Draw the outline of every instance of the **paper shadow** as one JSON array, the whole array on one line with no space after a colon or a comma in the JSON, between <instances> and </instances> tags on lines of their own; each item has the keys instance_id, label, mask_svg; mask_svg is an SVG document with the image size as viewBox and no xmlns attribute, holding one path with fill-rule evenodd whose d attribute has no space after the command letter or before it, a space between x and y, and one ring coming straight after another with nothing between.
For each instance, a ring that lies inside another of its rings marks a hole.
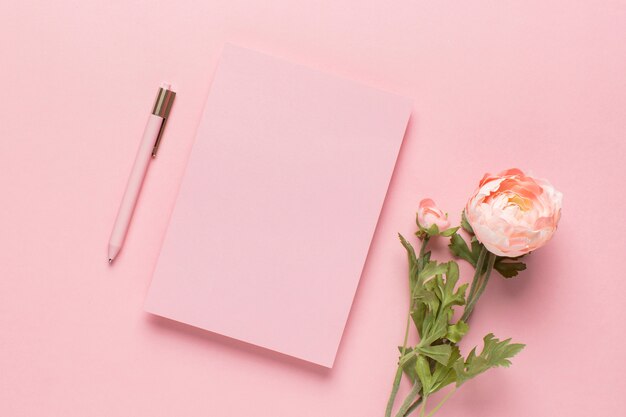
<instances>
[{"instance_id":1,"label":"paper shadow","mask_svg":"<svg viewBox=\"0 0 626 417\"><path fill-rule=\"evenodd\" d=\"M273 366L295 368L320 378L330 378L332 369L328 368L300 359L222 335L203 329L145 312L146 317L145 320L149 327L158 332L173 337L182 338L194 343L218 345L232 351L234 355L243 355L253 360L254 359L268 363Z\"/></svg>"}]
</instances>

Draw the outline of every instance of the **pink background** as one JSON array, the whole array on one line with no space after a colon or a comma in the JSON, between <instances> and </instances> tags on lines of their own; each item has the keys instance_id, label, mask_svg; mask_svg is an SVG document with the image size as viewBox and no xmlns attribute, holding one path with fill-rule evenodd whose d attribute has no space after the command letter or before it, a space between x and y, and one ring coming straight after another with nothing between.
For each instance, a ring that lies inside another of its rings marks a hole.
<instances>
[{"instance_id":1,"label":"pink background","mask_svg":"<svg viewBox=\"0 0 626 417\"><path fill-rule=\"evenodd\" d=\"M626 238L624 178L626 147L626 1L473 1L469 2L236 0L163 2L13 1L0 1L0 416L154 416L247 415L280 416L381 416L390 387L406 310L406 258L394 234L411 232L418 199L430 195L455 217L483 173L516 165L550 179L565 195L564 215L556 238L529 261L529 271L513 282L495 278L478 305L467 347L491 331L529 344L510 369L498 369L465 385L441 412L441 416L602 416L623 414L625 361L623 260ZM172 204L222 44L229 40L414 98L414 112L334 368L326 369L145 314L141 309ZM157 85L165 79L175 84L179 94L157 162L152 164L126 245L113 269L105 263L107 239Z\"/></svg>"}]
</instances>

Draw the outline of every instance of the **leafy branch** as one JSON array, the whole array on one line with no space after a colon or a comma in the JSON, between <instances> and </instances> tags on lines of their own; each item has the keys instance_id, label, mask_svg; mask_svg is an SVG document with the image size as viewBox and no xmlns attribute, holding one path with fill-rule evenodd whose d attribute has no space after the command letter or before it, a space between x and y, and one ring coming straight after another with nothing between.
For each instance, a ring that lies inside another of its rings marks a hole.
<instances>
[{"instance_id":1,"label":"leafy branch","mask_svg":"<svg viewBox=\"0 0 626 417\"><path fill-rule=\"evenodd\" d=\"M491 269L495 269L505 276L513 270L520 270L516 262L505 262L489 252L474 238L469 246L457 232L458 227L441 232L435 230L417 235L422 239L421 251L416 255L414 247L400 234L400 241L407 253L409 265L409 310L403 346L398 347L400 353L396 375L386 410L385 417L391 416L403 373L412 384L412 388L396 413L396 417L407 416L421 408L421 415L425 417L427 397L451 385L455 386L443 401L435 406L429 415L434 414L456 389L468 380L494 367L510 365L510 359L523 349L524 345L512 343L510 339L500 340L489 334L483 338L484 344L481 353L477 355L475 347L465 359L457 345L469 330L467 321L476 302L487 283ZM471 263L477 270L468 295L468 284L457 285L459 280L459 267L455 261L440 263L431 259L431 253L426 250L430 237L442 234L451 238L450 249L454 255ZM407 346L411 320L419 336L419 342L413 346ZM464 315L458 320L453 319L455 307L464 307ZM467 232L469 226L464 220L461 225Z\"/></svg>"}]
</instances>

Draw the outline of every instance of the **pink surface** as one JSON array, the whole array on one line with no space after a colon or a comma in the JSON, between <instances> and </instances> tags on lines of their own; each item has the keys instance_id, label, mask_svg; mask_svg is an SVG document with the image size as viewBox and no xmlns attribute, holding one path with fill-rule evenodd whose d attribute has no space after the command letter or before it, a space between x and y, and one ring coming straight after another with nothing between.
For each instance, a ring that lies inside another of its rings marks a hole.
<instances>
[{"instance_id":1,"label":"pink surface","mask_svg":"<svg viewBox=\"0 0 626 417\"><path fill-rule=\"evenodd\" d=\"M0 2L0 192L0 416L246 416L381 416L387 397L402 336L406 303L406 261L395 232L412 233L418 199L429 195L455 216L484 172L518 166L550 179L566 196L560 230L548 246L532 256L528 273L516 281L492 280L478 307L468 346L490 330L529 344L510 369L498 369L467 384L442 408L441 416L617 416L623 414L626 364L623 358L626 284L621 263L626 242L626 224L623 218L626 145L626 1L575 2L562 0L444 2L386 1L181 1L177 3L139 1L81 2L61 1ZM227 40L259 49L413 98L413 115L333 370L329 370L145 314L143 303L177 189L221 47ZM158 157L150 169L125 246L114 269L105 264L106 243L156 88L163 79L176 84L178 94Z\"/></svg>"},{"instance_id":2,"label":"pink surface","mask_svg":"<svg viewBox=\"0 0 626 417\"><path fill-rule=\"evenodd\" d=\"M216 72L145 305L147 311L331 368L332 366L412 109L409 99L348 81L246 48L226 44Z\"/></svg>"}]
</instances>

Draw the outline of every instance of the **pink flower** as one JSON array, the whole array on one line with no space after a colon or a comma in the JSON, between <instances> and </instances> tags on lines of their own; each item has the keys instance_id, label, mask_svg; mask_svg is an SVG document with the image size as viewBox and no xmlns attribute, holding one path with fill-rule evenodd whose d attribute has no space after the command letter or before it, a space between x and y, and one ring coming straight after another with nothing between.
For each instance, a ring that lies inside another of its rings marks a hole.
<instances>
[{"instance_id":1,"label":"pink flower","mask_svg":"<svg viewBox=\"0 0 626 417\"><path fill-rule=\"evenodd\" d=\"M446 214L440 210L432 199L423 199L419 204L417 215L417 219L420 227L426 230L435 225L437 226L440 232L450 228L450 223Z\"/></svg>"},{"instance_id":2,"label":"pink flower","mask_svg":"<svg viewBox=\"0 0 626 417\"><path fill-rule=\"evenodd\" d=\"M507 257L517 257L537 249L548 242L557 228L562 206L562 195L548 181L527 176L520 169L510 169L495 176L487 174L483 177L475 194L468 202L465 209L466 217L474 232L477 239L491 252L497 255Z\"/></svg>"}]
</instances>

